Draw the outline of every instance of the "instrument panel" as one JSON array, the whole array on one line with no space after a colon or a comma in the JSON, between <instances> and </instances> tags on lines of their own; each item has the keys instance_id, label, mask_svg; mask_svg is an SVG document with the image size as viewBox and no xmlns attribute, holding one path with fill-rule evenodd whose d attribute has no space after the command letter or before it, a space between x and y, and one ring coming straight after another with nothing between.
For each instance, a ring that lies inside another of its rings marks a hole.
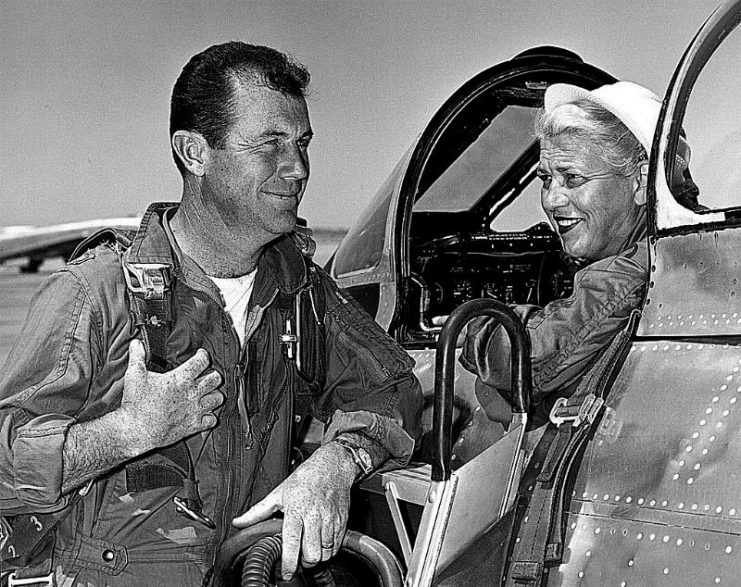
<instances>
[{"instance_id":1,"label":"instrument panel","mask_svg":"<svg viewBox=\"0 0 741 587\"><path fill-rule=\"evenodd\" d=\"M494 298L509 304L534 304L542 306L555 299L568 297L573 289L573 277L579 266L574 260L563 253L557 236L546 223L540 223L523 232L513 233L481 232L449 235L426 242L417 248L414 256L413 279L419 286L419 329L425 331L440 326L453 309L466 301L477 298Z\"/></svg>"}]
</instances>

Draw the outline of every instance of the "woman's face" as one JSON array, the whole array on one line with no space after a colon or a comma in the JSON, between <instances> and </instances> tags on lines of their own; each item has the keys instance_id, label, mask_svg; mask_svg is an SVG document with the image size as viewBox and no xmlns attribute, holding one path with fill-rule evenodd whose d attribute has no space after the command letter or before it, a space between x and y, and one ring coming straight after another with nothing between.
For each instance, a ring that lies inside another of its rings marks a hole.
<instances>
[{"instance_id":1,"label":"woman's face","mask_svg":"<svg viewBox=\"0 0 741 587\"><path fill-rule=\"evenodd\" d=\"M628 243L629 236L641 220L640 206L644 204L644 191L640 186L640 176L638 172L628 177L618 174L598 155L597 147L581 138L562 136L556 139L542 139L538 176L542 180L541 203L554 229L559 234L564 250L570 255L595 261L621 252Z\"/></svg>"}]
</instances>

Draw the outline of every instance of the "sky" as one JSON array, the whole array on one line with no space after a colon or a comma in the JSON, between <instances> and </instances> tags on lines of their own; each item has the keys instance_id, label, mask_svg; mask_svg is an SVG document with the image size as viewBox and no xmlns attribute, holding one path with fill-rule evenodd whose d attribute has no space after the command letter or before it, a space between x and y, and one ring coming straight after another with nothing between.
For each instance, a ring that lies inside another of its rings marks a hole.
<instances>
[{"instance_id":1,"label":"sky","mask_svg":"<svg viewBox=\"0 0 741 587\"><path fill-rule=\"evenodd\" d=\"M716 6L715 0L551 0L429 0L328 0L152 1L1 0L0 43L0 226L23 224L44 225L97 218L141 214L150 201L178 201L182 182L171 158L168 133L169 98L173 83L190 56L213 44L235 39L282 49L307 66L312 75L309 109L315 137L310 148L311 176L300 213L316 228L348 228L445 99L475 74L526 49L543 44L564 46L619 78L644 84L663 96L675 66L695 32Z\"/></svg>"}]
</instances>

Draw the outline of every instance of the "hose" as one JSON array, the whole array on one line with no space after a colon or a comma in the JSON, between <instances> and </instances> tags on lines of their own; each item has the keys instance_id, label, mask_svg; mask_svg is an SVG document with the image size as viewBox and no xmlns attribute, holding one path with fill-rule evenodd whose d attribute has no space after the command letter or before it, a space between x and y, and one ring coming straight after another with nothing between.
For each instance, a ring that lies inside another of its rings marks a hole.
<instances>
[{"instance_id":1,"label":"hose","mask_svg":"<svg viewBox=\"0 0 741 587\"><path fill-rule=\"evenodd\" d=\"M213 574L214 587L227 587L233 585L241 578L243 587L263 587L271 584L272 570L279 560L282 552L282 539L280 533L282 529L282 520L273 519L243 530L225 542L219 550ZM379 541L357 532L348 529L343 540L341 551L362 562L375 572L379 587L403 587L402 566L395 554ZM322 576L321 581L326 581L330 578Z\"/></svg>"},{"instance_id":2,"label":"hose","mask_svg":"<svg viewBox=\"0 0 741 587\"><path fill-rule=\"evenodd\" d=\"M269 536L260 539L250 547L244 560L242 568L241 581L242 587L261 587L271 584L272 571L282 552L282 542L280 536Z\"/></svg>"}]
</instances>

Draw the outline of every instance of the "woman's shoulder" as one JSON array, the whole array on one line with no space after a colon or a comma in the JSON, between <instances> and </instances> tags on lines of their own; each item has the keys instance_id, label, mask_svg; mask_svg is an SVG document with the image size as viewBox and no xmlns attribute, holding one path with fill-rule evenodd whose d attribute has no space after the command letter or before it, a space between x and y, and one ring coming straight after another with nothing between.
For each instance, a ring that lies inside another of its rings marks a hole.
<instances>
[{"instance_id":1,"label":"woman's shoulder","mask_svg":"<svg viewBox=\"0 0 741 587\"><path fill-rule=\"evenodd\" d=\"M597 261L584 268L582 271L593 273L605 272L633 276L643 279L647 279L648 275L649 260L648 245L647 239L642 239L637 241L620 253Z\"/></svg>"}]
</instances>

